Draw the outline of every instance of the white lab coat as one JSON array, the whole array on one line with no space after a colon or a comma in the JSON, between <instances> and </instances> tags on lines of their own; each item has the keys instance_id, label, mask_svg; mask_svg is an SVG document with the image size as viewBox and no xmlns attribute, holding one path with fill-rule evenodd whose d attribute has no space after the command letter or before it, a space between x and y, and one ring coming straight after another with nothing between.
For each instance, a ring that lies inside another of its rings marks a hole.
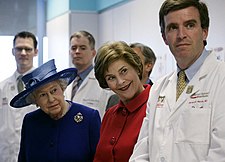
<instances>
[{"instance_id":1,"label":"white lab coat","mask_svg":"<svg viewBox=\"0 0 225 162\"><path fill-rule=\"evenodd\" d=\"M150 97L147 106L147 114L142 126L138 141L135 146L133 154L130 159L130 162L200 162L225 162L225 63L217 61L214 53L210 53L199 70L193 78L188 84L184 91L176 102L176 84L177 76L175 72L163 78L154 84L150 91Z\"/></svg>"},{"instance_id":2,"label":"white lab coat","mask_svg":"<svg viewBox=\"0 0 225 162\"><path fill-rule=\"evenodd\" d=\"M26 113L30 112L37 109L36 106L29 106L22 108L12 108L9 104L12 98L18 93L17 86L16 76L18 76L17 72L16 71L13 75L0 83L0 162L16 162L18 158L19 149L20 145L21 130L23 119Z\"/></svg>"},{"instance_id":3,"label":"white lab coat","mask_svg":"<svg viewBox=\"0 0 225 162\"><path fill-rule=\"evenodd\" d=\"M87 76L79 87L73 99L74 102L79 103L97 110L99 111L101 118L102 118L105 112L106 107L109 97L114 93L110 90L102 89L99 85L98 81L97 80L94 75L94 69L92 69L90 73ZM72 82L67 88L65 93L66 99L71 100L72 84L73 86Z\"/></svg>"}]
</instances>

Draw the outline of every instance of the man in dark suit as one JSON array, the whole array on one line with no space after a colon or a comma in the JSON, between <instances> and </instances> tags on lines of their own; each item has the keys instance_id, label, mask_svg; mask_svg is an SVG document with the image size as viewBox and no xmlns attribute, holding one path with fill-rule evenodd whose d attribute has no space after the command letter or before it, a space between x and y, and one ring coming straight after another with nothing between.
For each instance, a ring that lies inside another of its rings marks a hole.
<instances>
[{"instance_id":1,"label":"man in dark suit","mask_svg":"<svg viewBox=\"0 0 225 162\"><path fill-rule=\"evenodd\" d=\"M154 53L151 48L143 44L139 43L134 43L130 44L130 46L136 53L141 58L143 66L143 69L142 80L141 80L143 84L150 84L152 87L153 83L150 78L149 78L156 60L156 57ZM106 110L111 107L115 105L120 101L119 97L115 94L109 98L106 108Z\"/></svg>"}]
</instances>

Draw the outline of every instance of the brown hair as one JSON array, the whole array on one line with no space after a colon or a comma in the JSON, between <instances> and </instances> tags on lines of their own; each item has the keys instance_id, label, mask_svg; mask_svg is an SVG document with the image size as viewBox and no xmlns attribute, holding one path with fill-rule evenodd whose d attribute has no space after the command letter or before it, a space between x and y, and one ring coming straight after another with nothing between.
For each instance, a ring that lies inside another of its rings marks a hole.
<instances>
[{"instance_id":1,"label":"brown hair","mask_svg":"<svg viewBox=\"0 0 225 162\"><path fill-rule=\"evenodd\" d=\"M198 0L165 0L160 9L159 14L159 23L161 28L161 32L164 37L165 33L165 27L164 16L166 16L169 12L174 11L175 11L189 7L193 6L194 7L198 9L200 17L201 25L202 28L204 29L208 29L209 27L209 16L208 9L205 3L201 2ZM208 44L207 43L205 39L204 41L204 45Z\"/></svg>"},{"instance_id":2,"label":"brown hair","mask_svg":"<svg viewBox=\"0 0 225 162\"><path fill-rule=\"evenodd\" d=\"M90 47L92 48L90 49L95 49L95 40L93 36L91 36L93 35L86 31L77 31L79 32L75 32L72 36L71 34L70 40L71 42L71 39L75 37L76 38L86 37L88 39Z\"/></svg>"},{"instance_id":3,"label":"brown hair","mask_svg":"<svg viewBox=\"0 0 225 162\"><path fill-rule=\"evenodd\" d=\"M97 52L97 54L95 58L95 65L94 67L95 75L99 83L100 87L104 88L108 88L108 85L105 79L105 73L110 65L113 62L121 59L125 61L130 65L136 70L141 81L142 78L143 66L140 58L133 50L128 44L122 41L119 41L115 42L110 42L106 43L99 48Z\"/></svg>"}]
</instances>

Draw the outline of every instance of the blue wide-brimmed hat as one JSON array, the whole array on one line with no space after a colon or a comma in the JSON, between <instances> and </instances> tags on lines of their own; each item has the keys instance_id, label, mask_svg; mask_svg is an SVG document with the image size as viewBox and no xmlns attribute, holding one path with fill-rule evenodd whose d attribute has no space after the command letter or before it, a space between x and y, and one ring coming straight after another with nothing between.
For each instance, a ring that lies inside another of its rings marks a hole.
<instances>
[{"instance_id":1,"label":"blue wide-brimmed hat","mask_svg":"<svg viewBox=\"0 0 225 162\"><path fill-rule=\"evenodd\" d=\"M62 79L66 81L67 85L67 86L74 80L77 75L77 69L75 68L69 68L61 71L57 73L54 59L51 60L43 64L34 70L30 73L22 77L22 81L24 82L25 86L25 90L18 94L11 100L10 104L12 107L19 108L32 104L31 101L27 100L27 98L33 91L42 86L50 82L55 80Z\"/></svg>"}]
</instances>

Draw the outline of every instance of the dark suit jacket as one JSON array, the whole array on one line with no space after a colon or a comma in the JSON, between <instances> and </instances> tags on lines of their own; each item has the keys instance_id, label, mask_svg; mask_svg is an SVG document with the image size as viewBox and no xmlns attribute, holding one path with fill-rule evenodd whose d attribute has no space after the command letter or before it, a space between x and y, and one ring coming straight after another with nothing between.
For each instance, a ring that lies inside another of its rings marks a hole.
<instances>
[{"instance_id":1,"label":"dark suit jacket","mask_svg":"<svg viewBox=\"0 0 225 162\"><path fill-rule=\"evenodd\" d=\"M21 162L45 162L49 161L54 162L92 162L96 149L100 134L100 128L101 120L98 111L76 103L72 103L71 107L64 117L58 120L53 120L45 113L40 109L37 110L26 115L23 122L22 130L21 143L18 161ZM77 117L79 112L83 118L83 120L79 122L76 122L75 117Z\"/></svg>"}]
</instances>

